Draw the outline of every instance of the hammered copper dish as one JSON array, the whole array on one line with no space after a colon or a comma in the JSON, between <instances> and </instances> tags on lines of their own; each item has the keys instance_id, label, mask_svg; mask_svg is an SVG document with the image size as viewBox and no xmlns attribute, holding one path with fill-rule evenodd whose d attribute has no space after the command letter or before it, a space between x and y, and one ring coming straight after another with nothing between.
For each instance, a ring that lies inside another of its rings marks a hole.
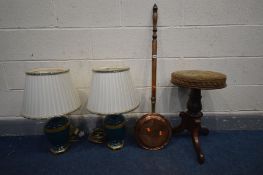
<instances>
[{"instance_id":1,"label":"hammered copper dish","mask_svg":"<svg viewBox=\"0 0 263 175\"><path fill-rule=\"evenodd\" d=\"M138 120L137 120L135 129L136 135L136 139L139 145L144 148L146 149L153 150L158 150L164 147L169 141L171 137L172 133L171 126L168 120L161 115L156 113L152 113L150 114L146 114L143 116Z\"/></svg>"}]
</instances>

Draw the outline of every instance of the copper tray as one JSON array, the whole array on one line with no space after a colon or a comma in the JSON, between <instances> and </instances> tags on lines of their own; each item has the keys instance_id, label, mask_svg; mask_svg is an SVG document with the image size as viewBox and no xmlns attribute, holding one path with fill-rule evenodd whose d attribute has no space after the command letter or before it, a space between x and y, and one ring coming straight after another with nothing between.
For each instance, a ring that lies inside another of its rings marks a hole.
<instances>
[{"instance_id":1,"label":"copper tray","mask_svg":"<svg viewBox=\"0 0 263 175\"><path fill-rule=\"evenodd\" d=\"M170 122L161 115L156 113L149 113L151 114L146 114L139 119L137 121L135 127L135 136L138 144L142 147L149 150L158 150L164 147L169 141L171 137L172 133L172 128Z\"/></svg>"}]
</instances>

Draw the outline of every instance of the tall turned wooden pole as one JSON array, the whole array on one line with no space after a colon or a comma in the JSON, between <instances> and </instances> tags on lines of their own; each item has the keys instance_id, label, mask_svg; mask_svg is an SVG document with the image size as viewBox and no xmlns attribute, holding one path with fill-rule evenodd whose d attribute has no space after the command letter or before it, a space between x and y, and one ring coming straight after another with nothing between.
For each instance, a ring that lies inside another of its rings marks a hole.
<instances>
[{"instance_id":1,"label":"tall turned wooden pole","mask_svg":"<svg viewBox=\"0 0 263 175\"><path fill-rule=\"evenodd\" d=\"M152 113L155 113L156 95L156 79L157 61L157 28L158 12L157 14L158 8L156 4L154 4L153 9L152 22L153 20L153 27L152 44L152 94L151 99L152 109Z\"/></svg>"},{"instance_id":2,"label":"tall turned wooden pole","mask_svg":"<svg viewBox=\"0 0 263 175\"><path fill-rule=\"evenodd\" d=\"M175 128L173 130L174 133L178 133L183 131L186 129L191 133L193 145L197 154L198 161L200 164L204 163L205 158L200 146L199 136L201 132L202 133L206 136L209 132L210 131L206 128L202 128L201 125L201 118L203 115L202 111L201 113L202 107L201 98L202 98L200 89L196 89L192 88L190 92L189 98L187 104L187 110L186 112L182 112L181 111L180 116L182 119L181 124Z\"/></svg>"}]
</instances>

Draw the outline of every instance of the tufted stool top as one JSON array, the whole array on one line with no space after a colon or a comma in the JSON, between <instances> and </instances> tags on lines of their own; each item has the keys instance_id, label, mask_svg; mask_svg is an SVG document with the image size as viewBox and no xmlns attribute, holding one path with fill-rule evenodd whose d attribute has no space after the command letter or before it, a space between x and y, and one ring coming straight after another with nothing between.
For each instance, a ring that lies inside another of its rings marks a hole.
<instances>
[{"instance_id":1,"label":"tufted stool top","mask_svg":"<svg viewBox=\"0 0 263 175\"><path fill-rule=\"evenodd\" d=\"M217 89L224 88L226 85L226 75L222 74L222 73L210 71L196 70L184 70L182 71L177 71L172 73L171 76L171 82L176 85L178 86L190 88L203 89Z\"/></svg>"}]
</instances>

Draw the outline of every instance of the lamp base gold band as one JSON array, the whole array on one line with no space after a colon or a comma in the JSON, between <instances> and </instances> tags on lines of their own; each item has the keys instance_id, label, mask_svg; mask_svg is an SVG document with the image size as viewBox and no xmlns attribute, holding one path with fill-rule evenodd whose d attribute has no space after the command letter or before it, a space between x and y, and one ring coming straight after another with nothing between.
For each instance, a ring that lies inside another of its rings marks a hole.
<instances>
[{"instance_id":1,"label":"lamp base gold band","mask_svg":"<svg viewBox=\"0 0 263 175\"><path fill-rule=\"evenodd\" d=\"M124 147L124 141L122 140L123 141L109 142L107 143L107 147L111 149L112 150L118 150Z\"/></svg>"},{"instance_id":2,"label":"lamp base gold band","mask_svg":"<svg viewBox=\"0 0 263 175\"><path fill-rule=\"evenodd\" d=\"M66 144L68 145L57 147L53 147L49 149L51 153L56 155L61 154L65 152L69 149L70 145L71 144Z\"/></svg>"}]
</instances>

